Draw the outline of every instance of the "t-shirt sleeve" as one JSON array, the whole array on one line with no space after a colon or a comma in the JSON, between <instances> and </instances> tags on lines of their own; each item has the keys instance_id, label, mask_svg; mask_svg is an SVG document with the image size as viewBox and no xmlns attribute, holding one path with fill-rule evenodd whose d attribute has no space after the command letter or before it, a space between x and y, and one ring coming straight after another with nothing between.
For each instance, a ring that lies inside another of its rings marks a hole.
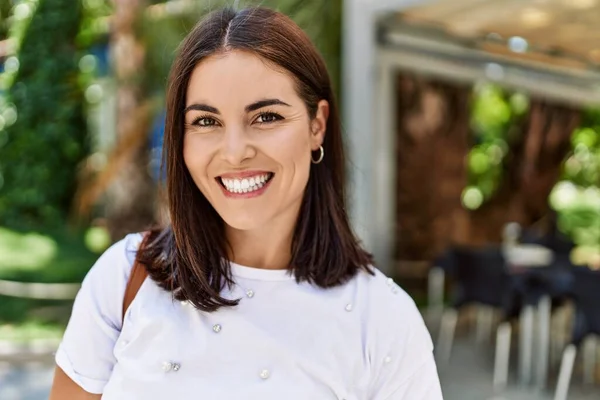
<instances>
[{"instance_id":1,"label":"t-shirt sleeve","mask_svg":"<svg viewBox=\"0 0 600 400\"><path fill-rule=\"evenodd\" d=\"M373 323L376 327L376 336L373 338L369 357L371 362L372 376L369 400L443 400L438 374L433 355L433 343L419 311L411 297L395 284L388 281L385 287L381 287L379 293L379 303Z\"/></svg>"},{"instance_id":2,"label":"t-shirt sleeve","mask_svg":"<svg viewBox=\"0 0 600 400\"><path fill-rule=\"evenodd\" d=\"M141 240L141 235L129 235L116 243L103 253L87 274L76 297L70 319L55 358L57 365L77 384L89 393L101 394L109 379L116 361L112 351L120 333L121 327L123 296L137 248Z\"/></svg>"}]
</instances>

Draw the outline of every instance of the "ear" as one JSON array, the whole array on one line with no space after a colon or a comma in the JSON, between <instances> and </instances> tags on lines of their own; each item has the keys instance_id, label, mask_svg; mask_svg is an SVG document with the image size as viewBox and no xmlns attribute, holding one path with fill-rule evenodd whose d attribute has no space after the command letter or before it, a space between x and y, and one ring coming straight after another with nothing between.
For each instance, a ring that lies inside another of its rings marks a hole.
<instances>
[{"instance_id":1,"label":"ear","mask_svg":"<svg viewBox=\"0 0 600 400\"><path fill-rule=\"evenodd\" d=\"M318 102L316 114L310 124L311 132L311 147L313 151L318 150L321 145L322 145L326 131L327 122L329 115L329 104L327 100L322 100Z\"/></svg>"}]
</instances>

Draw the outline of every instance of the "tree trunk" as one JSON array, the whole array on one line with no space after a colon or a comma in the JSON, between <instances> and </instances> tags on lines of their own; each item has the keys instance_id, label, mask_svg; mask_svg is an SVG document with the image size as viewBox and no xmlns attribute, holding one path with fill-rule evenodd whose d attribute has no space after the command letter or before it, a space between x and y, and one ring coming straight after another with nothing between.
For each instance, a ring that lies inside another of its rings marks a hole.
<instances>
[{"instance_id":1,"label":"tree trunk","mask_svg":"<svg viewBox=\"0 0 600 400\"><path fill-rule=\"evenodd\" d=\"M500 243L504 225L510 222L516 222L526 228L543 217L549 212L548 198L560 175L563 162L570 150L570 140L572 132L579 125L581 114L579 110L560 105L550 104L542 100L532 100L529 114L521 129L522 134L510 145L509 154L505 159L503 180L495 195L478 209L463 215L465 230L460 237L455 237L455 242L473 245L481 245L487 243Z\"/></svg>"},{"instance_id":2,"label":"tree trunk","mask_svg":"<svg viewBox=\"0 0 600 400\"><path fill-rule=\"evenodd\" d=\"M445 247L454 234L456 214L461 211L461 194L467 182L465 160L469 147L469 99L472 88L433 81L401 74L396 81L397 89L397 184L397 260L426 260L431 258Z\"/></svg>"},{"instance_id":3,"label":"tree trunk","mask_svg":"<svg viewBox=\"0 0 600 400\"><path fill-rule=\"evenodd\" d=\"M117 239L130 232L146 229L154 221L155 207L155 188L150 175L148 165L149 161L147 133L149 129L151 112L144 112L147 105L142 102L142 76L144 69L145 50L143 44L136 35L135 25L145 8L145 0L113 0L115 10L112 21L111 52L113 67L117 82L117 146L124 143L129 143L129 157L121 165L120 170L112 181L107 191L106 210L107 226L113 239Z\"/></svg>"}]
</instances>

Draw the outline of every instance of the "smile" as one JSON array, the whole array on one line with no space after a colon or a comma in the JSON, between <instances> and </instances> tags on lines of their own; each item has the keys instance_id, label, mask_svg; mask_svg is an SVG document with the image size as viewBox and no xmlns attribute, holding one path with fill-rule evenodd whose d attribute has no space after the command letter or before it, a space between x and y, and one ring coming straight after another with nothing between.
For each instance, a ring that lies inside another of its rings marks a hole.
<instances>
[{"instance_id":1,"label":"smile","mask_svg":"<svg viewBox=\"0 0 600 400\"><path fill-rule=\"evenodd\" d=\"M218 180L226 191L232 194L237 194L256 193L260 191L268 184L274 175L273 173L262 173L251 176L247 176L242 178L231 178L219 177Z\"/></svg>"}]
</instances>

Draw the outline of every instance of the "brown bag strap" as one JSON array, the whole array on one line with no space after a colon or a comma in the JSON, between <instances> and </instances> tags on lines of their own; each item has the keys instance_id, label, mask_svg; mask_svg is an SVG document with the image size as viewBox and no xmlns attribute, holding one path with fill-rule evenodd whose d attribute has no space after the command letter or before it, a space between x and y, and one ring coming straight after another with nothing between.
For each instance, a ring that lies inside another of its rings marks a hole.
<instances>
[{"instance_id":1,"label":"brown bag strap","mask_svg":"<svg viewBox=\"0 0 600 400\"><path fill-rule=\"evenodd\" d=\"M143 283L147 277L148 273L144 265L139 262L137 256L132 268L132 270L127 283L124 295L122 313L122 324L123 324L126 312L136 296ZM143 247L149 235L147 235L140 245L140 249Z\"/></svg>"}]
</instances>

